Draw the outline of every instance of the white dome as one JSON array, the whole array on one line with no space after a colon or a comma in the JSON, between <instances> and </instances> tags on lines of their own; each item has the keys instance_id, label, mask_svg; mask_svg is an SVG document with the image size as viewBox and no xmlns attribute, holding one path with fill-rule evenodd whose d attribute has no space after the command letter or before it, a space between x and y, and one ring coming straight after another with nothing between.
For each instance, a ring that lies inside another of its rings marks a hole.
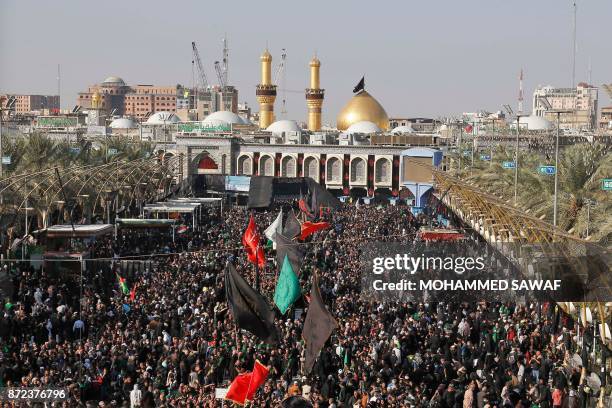
<instances>
[{"instance_id":1,"label":"white dome","mask_svg":"<svg viewBox=\"0 0 612 408\"><path fill-rule=\"evenodd\" d=\"M366 134L377 133L382 131L380 127L374 123L370 121L360 121L351 125L346 131L347 134L358 134L356 133Z\"/></svg>"},{"instance_id":2,"label":"white dome","mask_svg":"<svg viewBox=\"0 0 612 408\"><path fill-rule=\"evenodd\" d=\"M415 132L415 131L412 127L408 126L397 126L390 132L393 134L416 133Z\"/></svg>"},{"instance_id":3,"label":"white dome","mask_svg":"<svg viewBox=\"0 0 612 408\"><path fill-rule=\"evenodd\" d=\"M296 121L290 120L280 120L275 122L268 126L266 130L273 133L292 132L301 132L302 130Z\"/></svg>"},{"instance_id":4,"label":"white dome","mask_svg":"<svg viewBox=\"0 0 612 408\"><path fill-rule=\"evenodd\" d=\"M119 77L113 76L109 76L103 81L102 85L109 86L124 86L126 85L124 81Z\"/></svg>"},{"instance_id":5,"label":"white dome","mask_svg":"<svg viewBox=\"0 0 612 408\"><path fill-rule=\"evenodd\" d=\"M138 128L138 124L134 121L132 119L124 118L119 118L114 120L110 123L109 127L113 129L133 129Z\"/></svg>"},{"instance_id":6,"label":"white dome","mask_svg":"<svg viewBox=\"0 0 612 408\"><path fill-rule=\"evenodd\" d=\"M201 122L204 127L213 127L215 128L220 127L224 127L222 128L228 127L228 129L231 125L227 121L219 119L212 118L207 118Z\"/></svg>"},{"instance_id":7,"label":"white dome","mask_svg":"<svg viewBox=\"0 0 612 408\"><path fill-rule=\"evenodd\" d=\"M543 130L549 130L553 128L553 124L545 118L533 115L528 116L520 117L519 121L520 129L536 131ZM514 128L516 128L516 121L514 121Z\"/></svg>"},{"instance_id":8,"label":"white dome","mask_svg":"<svg viewBox=\"0 0 612 408\"><path fill-rule=\"evenodd\" d=\"M204 119L203 123L207 124L212 121L222 121L228 124L233 124L242 125L247 124L243 118L236 114L230 111L217 111L209 115ZM220 122L215 122L218 123Z\"/></svg>"},{"instance_id":9,"label":"white dome","mask_svg":"<svg viewBox=\"0 0 612 408\"><path fill-rule=\"evenodd\" d=\"M146 123L152 125L162 125L167 124L176 123L180 122L180 118L173 113L165 111L160 111L152 115L147 119Z\"/></svg>"}]
</instances>

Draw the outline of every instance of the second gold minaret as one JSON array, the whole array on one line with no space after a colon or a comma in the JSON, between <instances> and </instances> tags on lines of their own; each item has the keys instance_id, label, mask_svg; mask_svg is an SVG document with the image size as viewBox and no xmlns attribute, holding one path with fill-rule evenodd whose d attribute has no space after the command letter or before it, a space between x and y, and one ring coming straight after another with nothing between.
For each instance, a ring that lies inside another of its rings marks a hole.
<instances>
[{"instance_id":1,"label":"second gold minaret","mask_svg":"<svg viewBox=\"0 0 612 408\"><path fill-rule=\"evenodd\" d=\"M276 97L276 85L272 85L271 70L272 57L267 48L260 58L261 62L261 82L256 89L256 96L260 106L259 117L259 125L261 129L265 129L275 121L274 110L274 104Z\"/></svg>"},{"instance_id":2,"label":"second gold minaret","mask_svg":"<svg viewBox=\"0 0 612 408\"><path fill-rule=\"evenodd\" d=\"M305 89L305 93L308 109L308 130L313 131L319 131L321 128L321 115L324 96L324 89L320 89L320 62L316 56L310 61L310 88Z\"/></svg>"}]
</instances>

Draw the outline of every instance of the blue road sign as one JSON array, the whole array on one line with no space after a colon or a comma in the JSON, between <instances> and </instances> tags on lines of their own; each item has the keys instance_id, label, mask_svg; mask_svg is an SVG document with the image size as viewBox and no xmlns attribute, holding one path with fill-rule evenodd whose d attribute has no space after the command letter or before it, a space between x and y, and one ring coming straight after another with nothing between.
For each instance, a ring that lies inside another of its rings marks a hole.
<instances>
[{"instance_id":1,"label":"blue road sign","mask_svg":"<svg viewBox=\"0 0 612 408\"><path fill-rule=\"evenodd\" d=\"M555 166L547 165L542 165L538 167L538 172L543 175L554 175L556 171Z\"/></svg>"},{"instance_id":2,"label":"blue road sign","mask_svg":"<svg viewBox=\"0 0 612 408\"><path fill-rule=\"evenodd\" d=\"M480 156L480 159L483 161L491 161L491 156L489 155L484 155L484 154Z\"/></svg>"},{"instance_id":3,"label":"blue road sign","mask_svg":"<svg viewBox=\"0 0 612 408\"><path fill-rule=\"evenodd\" d=\"M515 167L515 162L513 161L507 161L503 162L503 168L506 169L514 169Z\"/></svg>"}]
</instances>

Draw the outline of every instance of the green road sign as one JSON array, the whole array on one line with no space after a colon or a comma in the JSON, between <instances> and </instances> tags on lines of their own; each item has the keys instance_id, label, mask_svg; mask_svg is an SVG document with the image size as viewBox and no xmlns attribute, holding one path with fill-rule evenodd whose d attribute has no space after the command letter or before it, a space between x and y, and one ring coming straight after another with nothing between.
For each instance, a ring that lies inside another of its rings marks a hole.
<instances>
[{"instance_id":1,"label":"green road sign","mask_svg":"<svg viewBox=\"0 0 612 408\"><path fill-rule=\"evenodd\" d=\"M612 179L608 178L606 179L602 179L602 190L607 191L608 191L612 190Z\"/></svg>"},{"instance_id":2,"label":"green road sign","mask_svg":"<svg viewBox=\"0 0 612 408\"><path fill-rule=\"evenodd\" d=\"M543 175L554 175L556 171L556 170L555 166L546 165L542 165L538 167L538 172Z\"/></svg>"}]
</instances>

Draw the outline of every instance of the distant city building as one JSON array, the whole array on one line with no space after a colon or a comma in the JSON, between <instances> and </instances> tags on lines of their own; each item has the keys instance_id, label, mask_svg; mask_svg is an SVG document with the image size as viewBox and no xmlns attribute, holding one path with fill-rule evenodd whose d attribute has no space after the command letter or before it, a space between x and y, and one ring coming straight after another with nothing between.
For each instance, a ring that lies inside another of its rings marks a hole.
<instances>
[{"instance_id":1,"label":"distant city building","mask_svg":"<svg viewBox=\"0 0 612 408\"><path fill-rule=\"evenodd\" d=\"M560 128L568 130L592 130L596 128L597 124L598 100L598 88L581 81L576 88L555 88L551 86L539 87L534 91L533 98L533 115L541 117L553 122L557 121L555 110L571 110L571 113L564 113L560 115ZM546 102L542 101L543 97L547 99L551 109L548 108Z\"/></svg>"},{"instance_id":2,"label":"distant city building","mask_svg":"<svg viewBox=\"0 0 612 408\"><path fill-rule=\"evenodd\" d=\"M128 86L120 77L108 77L100 84L93 85L89 87L87 92L79 92L77 103L84 109L88 109L93 107L92 100L97 93L100 98L100 108L108 115L130 116L140 120L142 120L154 113L158 111L176 112L177 106L177 98L183 97L184 93L184 89L181 85L171 86L139 85Z\"/></svg>"},{"instance_id":3,"label":"distant city building","mask_svg":"<svg viewBox=\"0 0 612 408\"><path fill-rule=\"evenodd\" d=\"M612 106L607 106L609 107L602 107L599 122L599 128L602 129L612 129Z\"/></svg>"},{"instance_id":4,"label":"distant city building","mask_svg":"<svg viewBox=\"0 0 612 408\"><path fill-rule=\"evenodd\" d=\"M21 95L7 94L0 97L3 107L10 97L14 96L16 100L14 106L15 114L26 114L30 113L43 114L55 113L59 112L60 106L60 98L56 95Z\"/></svg>"},{"instance_id":5,"label":"distant city building","mask_svg":"<svg viewBox=\"0 0 612 408\"><path fill-rule=\"evenodd\" d=\"M434 119L428 118L389 118L389 129L394 129L400 127L406 127L410 128L416 132L433 132L438 124L440 123Z\"/></svg>"}]
</instances>

